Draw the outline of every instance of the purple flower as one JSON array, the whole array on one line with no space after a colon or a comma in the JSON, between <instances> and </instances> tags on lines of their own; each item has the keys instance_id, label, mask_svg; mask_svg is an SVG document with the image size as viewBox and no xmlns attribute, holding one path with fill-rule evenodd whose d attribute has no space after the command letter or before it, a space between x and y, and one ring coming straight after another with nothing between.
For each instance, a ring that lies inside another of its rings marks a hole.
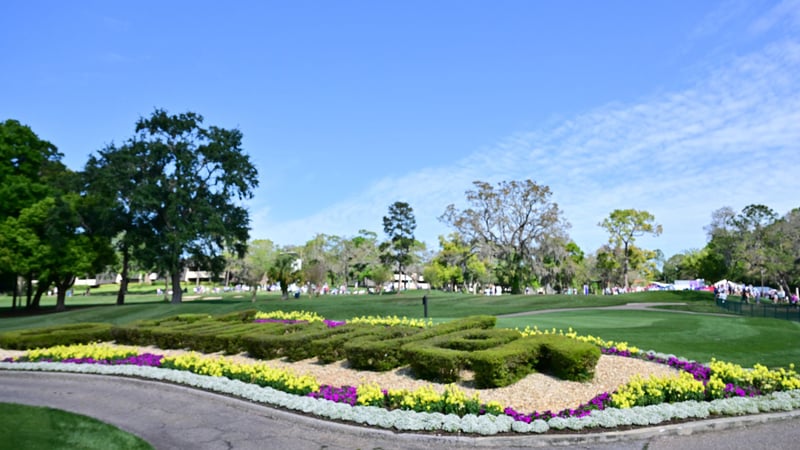
<instances>
[{"instance_id":1,"label":"purple flower","mask_svg":"<svg viewBox=\"0 0 800 450\"><path fill-rule=\"evenodd\" d=\"M346 323L346 321L335 321L326 319L323 321L329 328L333 328L347 324Z\"/></svg>"},{"instance_id":2,"label":"purple flower","mask_svg":"<svg viewBox=\"0 0 800 450\"><path fill-rule=\"evenodd\" d=\"M315 398L319 398L339 403L346 403L352 406L357 403L357 389L352 386L348 386L336 387L328 385L321 385L318 391L309 393L308 396Z\"/></svg>"}]
</instances>

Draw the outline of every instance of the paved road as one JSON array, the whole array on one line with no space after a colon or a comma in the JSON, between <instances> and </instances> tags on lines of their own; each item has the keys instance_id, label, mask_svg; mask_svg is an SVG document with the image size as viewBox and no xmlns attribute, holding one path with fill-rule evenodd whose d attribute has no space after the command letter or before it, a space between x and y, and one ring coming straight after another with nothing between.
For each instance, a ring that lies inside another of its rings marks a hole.
<instances>
[{"instance_id":1,"label":"paved road","mask_svg":"<svg viewBox=\"0 0 800 450\"><path fill-rule=\"evenodd\" d=\"M304 450L309 449L438 449L475 448L498 449L566 447L599 450L656 450L682 448L715 449L797 449L800 442L800 411L721 419L620 432L565 435L537 435L490 437L441 436L404 433L333 423L191 388L152 381L93 375L54 373L0 371L0 401L53 407L95 417L141 437L159 449L233 449L237 450L256 449ZM3 428L10 424L0 424L0 448Z\"/></svg>"}]
</instances>

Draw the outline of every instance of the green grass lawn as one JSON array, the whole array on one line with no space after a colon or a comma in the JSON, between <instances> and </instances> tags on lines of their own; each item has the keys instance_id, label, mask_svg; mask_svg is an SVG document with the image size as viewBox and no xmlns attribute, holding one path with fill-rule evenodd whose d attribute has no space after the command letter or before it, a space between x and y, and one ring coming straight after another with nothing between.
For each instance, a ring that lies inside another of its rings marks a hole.
<instances>
[{"instance_id":1,"label":"green grass lawn","mask_svg":"<svg viewBox=\"0 0 800 450\"><path fill-rule=\"evenodd\" d=\"M31 327L43 322L48 325L96 320L118 324L127 323L135 320L169 316L181 313L202 313L217 314L253 308L267 311L287 309L315 311L332 320L343 320L364 315L395 315L419 318L423 316L422 296L427 293L420 291L407 291L401 294L303 297L299 299L281 300L278 293L259 294L255 304L250 303L250 293L207 294L178 305L171 305L160 296L145 292L126 295L126 304L120 307L116 306L116 294L104 286L105 292L85 296L79 295L66 299L67 312L42 316L12 316L10 296L0 296L0 316L10 319L7 324L0 323L0 330ZM538 296L487 296L432 292L427 294L429 298L429 316L433 318L452 318L480 314L498 315L540 310L619 305L631 302L683 302L689 305L680 307L689 310L696 308L717 312L711 294L703 292L656 292L632 294L621 296L568 296L560 295ZM55 304L55 297L43 297L42 312L52 311ZM196 297L191 294L184 294L188 297Z\"/></svg>"},{"instance_id":2,"label":"green grass lawn","mask_svg":"<svg viewBox=\"0 0 800 450\"><path fill-rule=\"evenodd\" d=\"M759 363L772 367L787 367L791 362L800 366L800 347L796 343L800 335L800 323L781 320L740 317L725 317L697 314L685 314L656 311L619 311L585 310L532 315L498 320L498 327L523 329L527 326L537 326L542 330L558 329L566 331L571 326L579 335L590 335L617 342L626 342L643 350L653 350L704 362L716 359L736 363L746 367Z\"/></svg>"},{"instance_id":3,"label":"green grass lawn","mask_svg":"<svg viewBox=\"0 0 800 450\"><path fill-rule=\"evenodd\" d=\"M773 367L787 367L792 363L800 363L800 346L795 345L800 337L800 324L783 320L748 318L726 314L714 304L713 296L709 292L663 291L610 296L509 296L480 296L436 292L428 293L429 316L437 322L478 314L500 315L543 310L569 310L498 319L498 327L521 328L537 326L541 329L567 329L571 327L582 334L634 345L644 350L652 350L706 362L714 358L747 366L760 363ZM164 317L185 313L206 313L215 315L255 308L263 311L284 310L299 310L312 311L332 320L344 320L364 315L423 317L422 291L407 291L400 294L304 297L282 301L278 293L260 294L253 304L248 293L209 294L174 306L145 289L128 295L124 306L115 306L116 296L112 289L87 296L78 296L67 299L68 312L33 315L16 315L10 311L10 298L0 296L0 331L85 322L129 323L137 320ZM581 310L576 308L620 305L628 303L666 303L673 303L656 311ZM681 314L669 310L688 311L702 314Z\"/></svg>"},{"instance_id":4,"label":"green grass lawn","mask_svg":"<svg viewBox=\"0 0 800 450\"><path fill-rule=\"evenodd\" d=\"M66 449L105 450L119 449L132 450L153 450L152 446L140 438L110 425L89 417L51 408L5 403L0 403L0 422L3 426L0 430L0 447L11 449L44 450Z\"/></svg>"}]
</instances>

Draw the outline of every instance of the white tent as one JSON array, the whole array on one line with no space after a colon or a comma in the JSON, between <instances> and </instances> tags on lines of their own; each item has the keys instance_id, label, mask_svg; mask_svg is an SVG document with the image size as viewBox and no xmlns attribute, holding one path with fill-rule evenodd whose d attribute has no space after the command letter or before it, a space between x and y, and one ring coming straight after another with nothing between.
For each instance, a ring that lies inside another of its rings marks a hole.
<instances>
[{"instance_id":1,"label":"white tent","mask_svg":"<svg viewBox=\"0 0 800 450\"><path fill-rule=\"evenodd\" d=\"M724 279L714 283L714 286L718 288L730 286L736 289L740 289L744 286L743 284L729 281L729 280Z\"/></svg>"}]
</instances>

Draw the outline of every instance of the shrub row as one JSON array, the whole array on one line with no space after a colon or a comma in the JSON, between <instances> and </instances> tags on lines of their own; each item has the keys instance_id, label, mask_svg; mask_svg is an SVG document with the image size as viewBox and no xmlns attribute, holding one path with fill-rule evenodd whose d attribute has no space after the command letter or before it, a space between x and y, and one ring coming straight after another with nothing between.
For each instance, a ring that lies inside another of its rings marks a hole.
<instances>
[{"instance_id":1,"label":"shrub row","mask_svg":"<svg viewBox=\"0 0 800 450\"><path fill-rule=\"evenodd\" d=\"M449 383L459 381L461 371L472 368L471 355L477 351L492 349L521 338L520 333L514 330L504 329L469 329L446 334L408 343L402 346L402 352L417 377L428 380Z\"/></svg>"},{"instance_id":2,"label":"shrub row","mask_svg":"<svg viewBox=\"0 0 800 450\"><path fill-rule=\"evenodd\" d=\"M403 346L412 342L424 340L458 331L474 329L489 329L495 326L496 320L495 316L472 316L424 329L399 326L387 328L376 328L374 332L359 337L345 343L344 352L352 368L361 370L386 371L405 365L408 361L403 350Z\"/></svg>"},{"instance_id":3,"label":"shrub row","mask_svg":"<svg viewBox=\"0 0 800 450\"><path fill-rule=\"evenodd\" d=\"M16 330L0 333L0 348L19 350L25 350L63 345L86 343L100 341L107 341L111 339L111 325L102 323L79 323L77 324L45 327L22 330Z\"/></svg>"},{"instance_id":4,"label":"shrub row","mask_svg":"<svg viewBox=\"0 0 800 450\"><path fill-rule=\"evenodd\" d=\"M537 336L542 350L540 360L537 367L540 371L549 373L559 378L574 381L588 381L594 377L594 370L601 354L600 349L594 345L556 335Z\"/></svg>"},{"instance_id":5,"label":"shrub row","mask_svg":"<svg viewBox=\"0 0 800 450\"><path fill-rule=\"evenodd\" d=\"M343 327L337 327L331 328L322 323L316 322L310 324L292 325L277 324L286 328L286 332L282 334L278 333L271 334L255 333L241 337L244 350L253 357L261 359L272 359L280 357L284 357L291 361L298 361L315 356L313 342L323 340L333 335L340 334L347 330ZM272 324L257 324L261 325L274 325Z\"/></svg>"},{"instance_id":6,"label":"shrub row","mask_svg":"<svg viewBox=\"0 0 800 450\"><path fill-rule=\"evenodd\" d=\"M535 371L546 372L563 379L582 381L592 378L601 351L594 345L555 335L522 337L516 330L495 329L496 318L492 316L472 316L424 329L406 326L381 327L362 324L329 327L322 323L253 323L255 310L228 314L214 318L204 314L185 314L164 319L141 321L130 325L113 327L106 324L79 324L19 331L0 334L0 347L12 349L26 349L66 344L113 340L120 344L151 345L166 349L190 349L206 353L224 352L230 354L245 352L258 359L286 358L295 361L316 357L325 364L346 358L352 368L362 370L385 371L409 364L416 376L423 379L447 383L458 381L462 370L474 371L476 388L487 388L507 386Z\"/></svg>"}]
</instances>

